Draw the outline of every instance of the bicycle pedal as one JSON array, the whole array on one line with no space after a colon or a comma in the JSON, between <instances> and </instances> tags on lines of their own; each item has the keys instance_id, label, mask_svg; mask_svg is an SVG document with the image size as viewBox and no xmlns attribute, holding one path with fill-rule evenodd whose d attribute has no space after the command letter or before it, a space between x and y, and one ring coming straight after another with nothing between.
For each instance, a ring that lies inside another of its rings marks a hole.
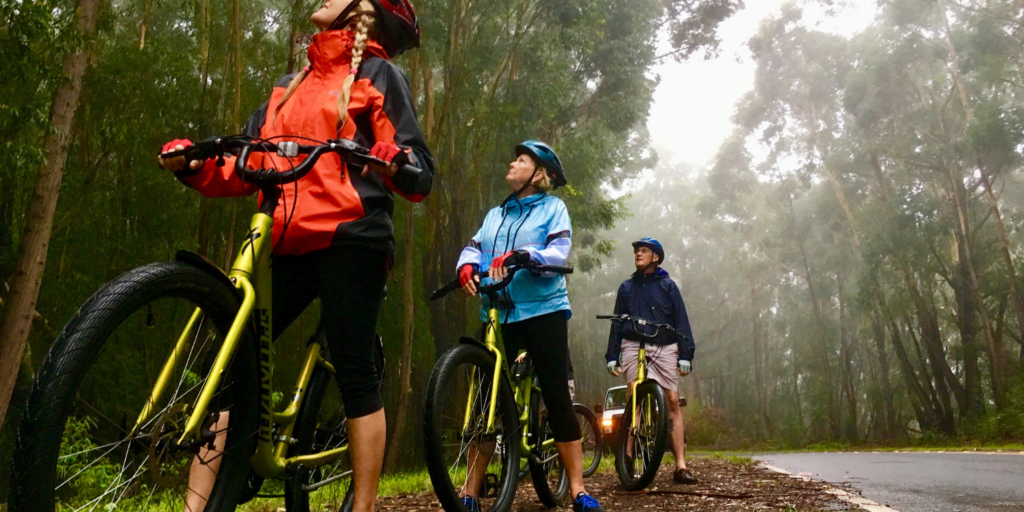
<instances>
[{"instance_id":1,"label":"bicycle pedal","mask_svg":"<svg viewBox=\"0 0 1024 512\"><path fill-rule=\"evenodd\" d=\"M498 475L493 473L486 473L483 485L483 492L479 493L481 497L493 498L497 496L499 486L498 481Z\"/></svg>"}]
</instances>

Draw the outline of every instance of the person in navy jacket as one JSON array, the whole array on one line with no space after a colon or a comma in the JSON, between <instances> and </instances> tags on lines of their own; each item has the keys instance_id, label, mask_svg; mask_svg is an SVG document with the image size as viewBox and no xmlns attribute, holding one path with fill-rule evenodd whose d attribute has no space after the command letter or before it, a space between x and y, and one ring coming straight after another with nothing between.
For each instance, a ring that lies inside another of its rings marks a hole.
<instances>
[{"instance_id":1,"label":"person in navy jacket","mask_svg":"<svg viewBox=\"0 0 1024 512\"><path fill-rule=\"evenodd\" d=\"M679 404L678 377L690 374L695 348L692 333L682 296L676 284L660 266L664 260L664 249L654 238L644 238L633 243L636 272L619 286L614 309L614 315L626 314L673 326L679 333L671 332L651 326L643 326L619 320L612 320L606 355L608 372L617 377L625 373L625 380L630 384L637 379L639 341L646 338L646 347L648 378L657 381L665 391L671 420L677 428L672 429L672 448L676 462L674 481L685 484L697 484L697 480L687 468L685 460L684 426ZM644 337L657 333L653 339Z\"/></svg>"}]
</instances>

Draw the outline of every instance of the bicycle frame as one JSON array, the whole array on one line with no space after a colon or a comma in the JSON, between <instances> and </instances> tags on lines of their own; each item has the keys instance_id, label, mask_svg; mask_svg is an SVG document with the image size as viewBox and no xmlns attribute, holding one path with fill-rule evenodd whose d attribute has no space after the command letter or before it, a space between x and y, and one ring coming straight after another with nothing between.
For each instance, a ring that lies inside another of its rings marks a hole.
<instances>
[{"instance_id":1,"label":"bicycle frame","mask_svg":"<svg viewBox=\"0 0 1024 512\"><path fill-rule=\"evenodd\" d=\"M288 405L282 412L274 412L271 408L273 374L271 254L273 217L259 211L252 218L249 231L228 275L232 283L242 292L243 300L211 368L206 382L178 440L179 445L194 443L200 439L202 422L208 415L210 403L251 319L259 343L260 405L256 451L251 460L252 469L262 478L278 478L284 475L287 468L294 465L309 467L331 463L347 451L347 446L308 455L288 457L288 447L296 441L291 436L302 400L315 367L320 366L334 374L334 367L320 355L321 347L318 343L311 343ZM133 434L149 420L154 406L169 388L169 377L186 356L187 341L203 311L197 308L167 360L151 392L150 397L135 423ZM275 424L279 430L278 436L272 437ZM493 418L493 402L490 414Z\"/></svg>"},{"instance_id":2,"label":"bicycle frame","mask_svg":"<svg viewBox=\"0 0 1024 512\"><path fill-rule=\"evenodd\" d=\"M505 358L503 341L500 326L500 311L496 308L491 308L487 310L488 320L485 326L483 343L485 348L495 356L495 370L492 377L489 407L487 412L486 433L490 434L494 432L495 409L502 376L510 378L510 372ZM529 437L529 428L530 398L534 388L532 376L527 376L515 389L515 401L521 412L518 420L523 432L520 442L520 446L524 457L532 450L528 441ZM476 382L475 376L471 374L469 393L467 395L467 403L463 426L463 430L468 429L472 418L473 404ZM554 440L550 439L542 443L540 447L547 448L554 444Z\"/></svg>"},{"instance_id":3,"label":"bicycle frame","mask_svg":"<svg viewBox=\"0 0 1024 512\"><path fill-rule=\"evenodd\" d=\"M637 358L638 369L637 370L637 379L631 385L629 402L627 404L632 412L630 428L636 428L637 424L636 403L636 390L642 383L646 381L647 376L646 365L646 345L645 341L641 340ZM650 410L643 418L649 419ZM649 409L650 404L647 404Z\"/></svg>"}]
</instances>

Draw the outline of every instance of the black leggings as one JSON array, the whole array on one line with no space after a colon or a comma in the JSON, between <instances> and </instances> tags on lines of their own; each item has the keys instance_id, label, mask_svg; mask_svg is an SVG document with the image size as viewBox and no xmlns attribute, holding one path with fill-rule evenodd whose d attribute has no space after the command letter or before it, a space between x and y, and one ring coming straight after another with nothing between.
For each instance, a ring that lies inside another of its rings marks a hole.
<instances>
[{"instance_id":1,"label":"black leggings","mask_svg":"<svg viewBox=\"0 0 1024 512\"><path fill-rule=\"evenodd\" d=\"M543 399L548 411L548 417L556 442L571 442L581 439L580 427L576 418L568 386L568 335L566 314L563 310L511 323L502 325L502 334L507 361L511 364L517 356L520 349L526 350L533 363L535 373L539 381Z\"/></svg>"},{"instance_id":2,"label":"black leggings","mask_svg":"<svg viewBox=\"0 0 1024 512\"><path fill-rule=\"evenodd\" d=\"M356 418L371 414L383 408L383 401L380 389L380 376L375 358L376 324L388 272L389 258L385 252L356 246L331 247L300 255L275 256L272 261L273 277L273 334L274 340L300 315L318 295L321 299L322 309L321 313L331 358L347 417Z\"/></svg>"}]
</instances>

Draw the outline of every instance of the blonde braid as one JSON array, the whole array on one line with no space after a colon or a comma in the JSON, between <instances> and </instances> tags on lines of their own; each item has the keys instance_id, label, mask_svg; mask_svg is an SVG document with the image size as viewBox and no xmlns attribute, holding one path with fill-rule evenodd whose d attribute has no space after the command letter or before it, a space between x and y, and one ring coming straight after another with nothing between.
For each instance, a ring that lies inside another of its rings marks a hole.
<instances>
[{"instance_id":1,"label":"blonde braid","mask_svg":"<svg viewBox=\"0 0 1024 512\"><path fill-rule=\"evenodd\" d=\"M341 91L337 99L337 105L339 117L337 127L339 134L348 117L347 107L351 98L351 90L366 47L368 38L375 21L373 5L368 0L363 0L359 5L356 13L350 22L355 24L354 31L355 36L352 51L352 55L349 74L343 83Z\"/></svg>"},{"instance_id":2,"label":"blonde braid","mask_svg":"<svg viewBox=\"0 0 1024 512\"><path fill-rule=\"evenodd\" d=\"M294 92L307 74L309 69L307 66L295 76L290 82L280 102L276 106L273 113L272 124L276 127L276 120L278 112L280 111L284 104Z\"/></svg>"}]
</instances>

